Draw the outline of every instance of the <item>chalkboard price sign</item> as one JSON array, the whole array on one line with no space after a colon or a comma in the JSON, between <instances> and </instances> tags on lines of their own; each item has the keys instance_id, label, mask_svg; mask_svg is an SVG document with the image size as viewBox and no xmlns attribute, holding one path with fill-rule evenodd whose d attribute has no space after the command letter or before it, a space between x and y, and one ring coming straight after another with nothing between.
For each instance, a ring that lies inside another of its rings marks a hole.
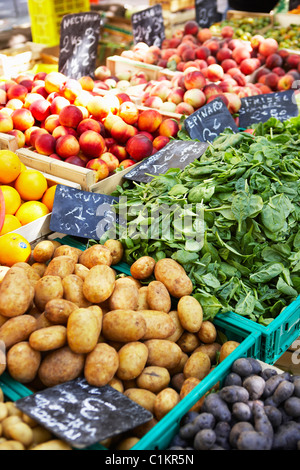
<instances>
[{"instance_id":1,"label":"chalkboard price sign","mask_svg":"<svg viewBox=\"0 0 300 470\"><path fill-rule=\"evenodd\" d=\"M208 144L200 142L174 140L170 142L162 149L146 159L139 165L125 175L126 179L138 182L148 182L152 180L153 176L166 173L171 168L176 168L183 169L190 163L201 156L207 148Z\"/></svg>"},{"instance_id":2,"label":"chalkboard price sign","mask_svg":"<svg viewBox=\"0 0 300 470\"><path fill-rule=\"evenodd\" d=\"M189 135L193 139L197 139L203 142L211 142L227 128L231 129L234 132L238 132L238 128L234 120L227 107L221 98L217 98L200 108L195 112L186 118L185 123L185 127Z\"/></svg>"},{"instance_id":3,"label":"chalkboard price sign","mask_svg":"<svg viewBox=\"0 0 300 470\"><path fill-rule=\"evenodd\" d=\"M153 415L144 408L137 404L115 389L107 385L102 387L93 387L88 384L85 379L80 377L71 381L58 385L30 395L15 402L17 407L55 435L75 448L82 449L132 429L151 420Z\"/></svg>"},{"instance_id":4,"label":"chalkboard price sign","mask_svg":"<svg viewBox=\"0 0 300 470\"><path fill-rule=\"evenodd\" d=\"M158 4L151 7L133 14L131 18L131 21L133 32L134 43L143 42L150 46L155 45L153 46L161 47L162 43L165 38L165 29L163 17L162 12L162 6Z\"/></svg>"},{"instance_id":5,"label":"chalkboard price sign","mask_svg":"<svg viewBox=\"0 0 300 470\"><path fill-rule=\"evenodd\" d=\"M65 15L61 21L60 40L59 67L59 71L69 78L78 79L84 76L89 76L94 77L97 55L97 51L99 40L101 25L101 15L96 12L85 12L83 13Z\"/></svg>"},{"instance_id":6,"label":"chalkboard price sign","mask_svg":"<svg viewBox=\"0 0 300 470\"><path fill-rule=\"evenodd\" d=\"M201 28L209 28L213 24L220 22L222 19L222 14L218 12L217 4L217 0L195 0L195 5L196 21Z\"/></svg>"},{"instance_id":7,"label":"chalkboard price sign","mask_svg":"<svg viewBox=\"0 0 300 470\"><path fill-rule=\"evenodd\" d=\"M50 223L51 230L71 236L75 236L83 238L98 240L110 229L114 228L116 223L120 223L113 207L118 198L106 195L84 191L62 185L58 185L56 190L52 213Z\"/></svg>"},{"instance_id":8,"label":"chalkboard price sign","mask_svg":"<svg viewBox=\"0 0 300 470\"><path fill-rule=\"evenodd\" d=\"M239 124L241 128L245 128L253 124L256 124L260 122L266 122L269 118L274 117L280 121L284 121L292 117L296 117L299 113L293 90L288 90L286 91L259 95L247 97L241 99L242 105L239 111Z\"/></svg>"}]
</instances>

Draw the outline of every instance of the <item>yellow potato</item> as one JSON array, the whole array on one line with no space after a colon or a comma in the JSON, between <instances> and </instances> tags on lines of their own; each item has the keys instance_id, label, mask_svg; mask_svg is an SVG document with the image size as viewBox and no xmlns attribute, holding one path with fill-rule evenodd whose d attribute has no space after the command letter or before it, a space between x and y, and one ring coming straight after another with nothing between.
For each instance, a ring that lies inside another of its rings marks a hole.
<instances>
[{"instance_id":1,"label":"yellow potato","mask_svg":"<svg viewBox=\"0 0 300 470\"><path fill-rule=\"evenodd\" d=\"M58 276L62 278L62 279L66 276L70 274L73 274L75 267L76 262L71 258L67 256L59 256L57 257L52 259L48 265L44 275L47 276Z\"/></svg>"},{"instance_id":2,"label":"yellow potato","mask_svg":"<svg viewBox=\"0 0 300 470\"><path fill-rule=\"evenodd\" d=\"M142 343L137 341L126 344L118 351L119 361L119 365L118 369L116 373L117 377L121 380L133 380L141 374L145 367L147 361L148 355L148 348Z\"/></svg>"},{"instance_id":3,"label":"yellow potato","mask_svg":"<svg viewBox=\"0 0 300 470\"><path fill-rule=\"evenodd\" d=\"M186 378L193 377L197 378L197 379L201 380L207 376L210 371L211 367L211 363L210 359L208 355L202 352L194 352L189 358L186 363L183 370L184 375Z\"/></svg>"},{"instance_id":4,"label":"yellow potato","mask_svg":"<svg viewBox=\"0 0 300 470\"><path fill-rule=\"evenodd\" d=\"M141 282L139 280L135 279L131 276L124 276L124 278L129 279L133 282L134 282L134 283L139 290L142 286Z\"/></svg>"},{"instance_id":5,"label":"yellow potato","mask_svg":"<svg viewBox=\"0 0 300 470\"><path fill-rule=\"evenodd\" d=\"M162 390L168 387L171 379L169 371L166 368L154 366L150 366L145 368L142 372L137 378L136 382L138 387L144 389L148 390L154 393L158 393Z\"/></svg>"},{"instance_id":6,"label":"yellow potato","mask_svg":"<svg viewBox=\"0 0 300 470\"><path fill-rule=\"evenodd\" d=\"M79 276L83 281L89 272L89 269L83 265L78 263L75 266L74 270L74 274L78 276Z\"/></svg>"},{"instance_id":7,"label":"yellow potato","mask_svg":"<svg viewBox=\"0 0 300 470\"><path fill-rule=\"evenodd\" d=\"M124 395L144 408L149 411L153 414L154 410L154 405L156 397L156 395L148 390L137 388L130 388L126 390L125 389Z\"/></svg>"},{"instance_id":8,"label":"yellow potato","mask_svg":"<svg viewBox=\"0 0 300 470\"><path fill-rule=\"evenodd\" d=\"M190 296L184 296L180 298L178 303L177 308L179 319L182 326L185 330L189 332L194 333L198 332L202 324L203 318L203 312L202 308L200 304L194 297Z\"/></svg>"},{"instance_id":9,"label":"yellow potato","mask_svg":"<svg viewBox=\"0 0 300 470\"><path fill-rule=\"evenodd\" d=\"M72 312L79 307L77 305L65 299L53 299L48 301L45 307L44 313L46 318L50 323L55 324L59 324L66 325L69 317Z\"/></svg>"},{"instance_id":10,"label":"yellow potato","mask_svg":"<svg viewBox=\"0 0 300 470\"><path fill-rule=\"evenodd\" d=\"M89 269L97 265L104 265L111 266L112 262L112 258L110 250L106 247L100 244L96 244L87 249L80 255L79 259L79 263L84 265Z\"/></svg>"},{"instance_id":11,"label":"yellow potato","mask_svg":"<svg viewBox=\"0 0 300 470\"><path fill-rule=\"evenodd\" d=\"M82 254L82 251L77 248L66 245L62 245L56 248L54 253L53 258L56 258L61 256L65 256L69 257L73 259L75 263L78 263L79 256Z\"/></svg>"},{"instance_id":12,"label":"yellow potato","mask_svg":"<svg viewBox=\"0 0 300 470\"><path fill-rule=\"evenodd\" d=\"M85 378L89 384L93 386L100 387L108 384L113 378L119 366L119 357L117 352L112 347L107 344L103 343L98 343L91 353L87 354L84 369L84 374Z\"/></svg>"},{"instance_id":13,"label":"yellow potato","mask_svg":"<svg viewBox=\"0 0 300 470\"><path fill-rule=\"evenodd\" d=\"M1 402L0 405L0 423L6 418L8 417L8 411L7 407L5 403ZM1 436L1 432L0 434Z\"/></svg>"},{"instance_id":14,"label":"yellow potato","mask_svg":"<svg viewBox=\"0 0 300 470\"><path fill-rule=\"evenodd\" d=\"M72 450L72 447L68 444L58 439L54 439L47 442L42 443L30 449L30 450L35 451L57 451Z\"/></svg>"},{"instance_id":15,"label":"yellow potato","mask_svg":"<svg viewBox=\"0 0 300 470\"><path fill-rule=\"evenodd\" d=\"M12 378L21 383L24 384L32 382L35 378L40 365L41 360L41 356L40 352L33 349L28 342L21 342L12 346L7 353L7 367L8 371Z\"/></svg>"},{"instance_id":16,"label":"yellow potato","mask_svg":"<svg viewBox=\"0 0 300 470\"><path fill-rule=\"evenodd\" d=\"M169 293L167 289L163 283L159 281L151 281L148 286L147 297L147 301L151 310L156 310L165 312L169 313L171 309L171 298Z\"/></svg>"},{"instance_id":17,"label":"yellow potato","mask_svg":"<svg viewBox=\"0 0 300 470\"><path fill-rule=\"evenodd\" d=\"M175 332L175 326L173 321L171 317L166 313L162 311L150 310L140 310L139 312L143 317L146 323L146 331L142 339L144 340L155 339L164 339L168 337Z\"/></svg>"},{"instance_id":18,"label":"yellow potato","mask_svg":"<svg viewBox=\"0 0 300 470\"><path fill-rule=\"evenodd\" d=\"M124 391L124 386L122 380L119 379L115 377L113 377L108 383L111 387L115 389L121 393L125 392Z\"/></svg>"},{"instance_id":19,"label":"yellow potato","mask_svg":"<svg viewBox=\"0 0 300 470\"><path fill-rule=\"evenodd\" d=\"M13 267L18 267L24 269L29 280L34 288L37 282L40 278L40 275L27 263L20 262L15 264L14 263Z\"/></svg>"},{"instance_id":20,"label":"yellow potato","mask_svg":"<svg viewBox=\"0 0 300 470\"><path fill-rule=\"evenodd\" d=\"M34 261L38 263L47 263L52 257L54 253L55 249L54 245L53 244L50 240L43 240L36 245L32 253Z\"/></svg>"},{"instance_id":21,"label":"yellow potato","mask_svg":"<svg viewBox=\"0 0 300 470\"><path fill-rule=\"evenodd\" d=\"M241 344L235 341L227 341L221 346L219 360L221 362L235 350L235 349Z\"/></svg>"},{"instance_id":22,"label":"yellow potato","mask_svg":"<svg viewBox=\"0 0 300 470\"><path fill-rule=\"evenodd\" d=\"M87 300L94 304L98 304L103 302L107 300L112 294L115 286L115 275L113 270L110 266L104 265L98 265L91 268L84 281L83 286L83 294Z\"/></svg>"},{"instance_id":23,"label":"yellow potato","mask_svg":"<svg viewBox=\"0 0 300 470\"><path fill-rule=\"evenodd\" d=\"M121 342L125 343L133 341L138 341L145 335L146 331L146 322L143 316L138 312L131 310L115 310L109 312L104 316L103 321L103 327L102 332L104 336L107 340Z\"/></svg>"},{"instance_id":24,"label":"yellow potato","mask_svg":"<svg viewBox=\"0 0 300 470\"><path fill-rule=\"evenodd\" d=\"M138 291L138 304L136 309L137 311L142 310L148 310L150 309L149 306L147 299L147 293L148 287L146 286L142 286Z\"/></svg>"},{"instance_id":25,"label":"yellow potato","mask_svg":"<svg viewBox=\"0 0 300 470\"><path fill-rule=\"evenodd\" d=\"M185 378L183 372L179 372L173 375L172 376L171 381L171 385L179 394L185 380Z\"/></svg>"},{"instance_id":26,"label":"yellow potato","mask_svg":"<svg viewBox=\"0 0 300 470\"><path fill-rule=\"evenodd\" d=\"M32 428L32 436L33 434L32 446L36 446L42 443L46 443L46 442L51 440L52 436L52 434L45 428L43 426L37 425Z\"/></svg>"},{"instance_id":27,"label":"yellow potato","mask_svg":"<svg viewBox=\"0 0 300 470\"><path fill-rule=\"evenodd\" d=\"M139 441L139 438L135 437L129 437L124 439L116 446L116 450L119 451L124 451L132 449Z\"/></svg>"},{"instance_id":28,"label":"yellow potato","mask_svg":"<svg viewBox=\"0 0 300 470\"><path fill-rule=\"evenodd\" d=\"M39 316L34 318L36 318L36 330L40 330L39 329L48 327L53 325L53 323L49 321L45 315L45 312L41 313L39 313Z\"/></svg>"},{"instance_id":29,"label":"yellow potato","mask_svg":"<svg viewBox=\"0 0 300 470\"><path fill-rule=\"evenodd\" d=\"M6 369L6 355L4 350L2 349L4 348L0 348L0 377L2 374Z\"/></svg>"},{"instance_id":30,"label":"yellow potato","mask_svg":"<svg viewBox=\"0 0 300 470\"><path fill-rule=\"evenodd\" d=\"M45 263L39 263L37 262L32 264L32 269L40 276L38 277L43 277L47 268L47 264Z\"/></svg>"},{"instance_id":31,"label":"yellow potato","mask_svg":"<svg viewBox=\"0 0 300 470\"><path fill-rule=\"evenodd\" d=\"M173 334L166 338L167 339L170 341L177 342L182 335L184 331L184 330L180 322L177 310L172 310L169 312L169 316L172 320L175 326L175 330Z\"/></svg>"},{"instance_id":32,"label":"yellow potato","mask_svg":"<svg viewBox=\"0 0 300 470\"><path fill-rule=\"evenodd\" d=\"M4 316L0 314L0 328L7 320L8 322L8 317L4 317Z\"/></svg>"},{"instance_id":33,"label":"yellow potato","mask_svg":"<svg viewBox=\"0 0 300 470\"><path fill-rule=\"evenodd\" d=\"M69 301L75 304L80 308L85 308L91 305L91 303L85 297L83 293L83 285L84 281L78 276L74 274L70 274L65 277L62 281L64 292L64 298Z\"/></svg>"},{"instance_id":34,"label":"yellow potato","mask_svg":"<svg viewBox=\"0 0 300 470\"><path fill-rule=\"evenodd\" d=\"M135 279L139 280L143 280L148 278L153 274L156 262L155 261L152 257L148 256L142 256L142 257L135 261L131 266L130 270L131 274Z\"/></svg>"},{"instance_id":35,"label":"yellow potato","mask_svg":"<svg viewBox=\"0 0 300 470\"><path fill-rule=\"evenodd\" d=\"M57 350L50 352L43 358L38 371L38 376L43 385L47 387L51 387L74 379L80 376L84 368L85 356L82 354L73 353L67 345Z\"/></svg>"},{"instance_id":36,"label":"yellow potato","mask_svg":"<svg viewBox=\"0 0 300 470\"><path fill-rule=\"evenodd\" d=\"M9 417L10 416L17 416L21 418L22 418L23 413L22 412L16 405L15 403L10 401L6 401L5 403L8 410Z\"/></svg>"},{"instance_id":37,"label":"yellow potato","mask_svg":"<svg viewBox=\"0 0 300 470\"><path fill-rule=\"evenodd\" d=\"M183 382L179 395L180 395L180 399L183 400L194 388L198 386L201 381L198 379L194 377L189 377ZM203 404L205 398L205 394L204 396L200 397L198 401L191 407L189 411L194 411L199 412Z\"/></svg>"},{"instance_id":38,"label":"yellow potato","mask_svg":"<svg viewBox=\"0 0 300 470\"><path fill-rule=\"evenodd\" d=\"M8 434L8 438L19 442L25 446L23 447L27 447L31 444L33 440L33 435L32 430L26 423L22 422L18 422L9 426L7 430Z\"/></svg>"},{"instance_id":39,"label":"yellow potato","mask_svg":"<svg viewBox=\"0 0 300 470\"><path fill-rule=\"evenodd\" d=\"M46 306L47 302L53 299L58 299L63 298L64 292L63 286L62 284L62 280L60 276L46 275L38 281L35 287L35 291L34 302L37 308L42 312L43 312Z\"/></svg>"},{"instance_id":40,"label":"yellow potato","mask_svg":"<svg viewBox=\"0 0 300 470\"><path fill-rule=\"evenodd\" d=\"M124 252L124 249L122 244L119 240L109 239L104 244L105 247L109 249L112 259L112 265L118 264L122 260Z\"/></svg>"},{"instance_id":41,"label":"yellow potato","mask_svg":"<svg viewBox=\"0 0 300 470\"><path fill-rule=\"evenodd\" d=\"M66 345L67 341L67 330L65 326L61 325L56 325L42 328L32 333L29 338L29 343L32 348L37 351L43 352L61 348Z\"/></svg>"},{"instance_id":42,"label":"yellow potato","mask_svg":"<svg viewBox=\"0 0 300 470\"><path fill-rule=\"evenodd\" d=\"M198 352L199 351L203 352L208 355L210 359L212 364L216 362L217 358L217 353L220 352L221 348L221 346L219 343L213 342L215 343L207 344L202 344L198 347L196 348L194 352Z\"/></svg>"},{"instance_id":43,"label":"yellow potato","mask_svg":"<svg viewBox=\"0 0 300 470\"><path fill-rule=\"evenodd\" d=\"M34 295L34 289L29 280L24 269L17 267L12 267L7 273L0 285L0 314L9 318L18 316L23 314L28 310L32 303Z\"/></svg>"},{"instance_id":44,"label":"yellow potato","mask_svg":"<svg viewBox=\"0 0 300 470\"><path fill-rule=\"evenodd\" d=\"M200 341L198 337L195 333L192 333L185 331L184 332L181 336L177 342L177 343L180 347L184 353L186 353L190 354L191 353L200 345Z\"/></svg>"},{"instance_id":45,"label":"yellow potato","mask_svg":"<svg viewBox=\"0 0 300 470\"><path fill-rule=\"evenodd\" d=\"M0 450L12 451L25 450L25 449L24 445L20 442L12 440L7 440L5 441L0 443Z\"/></svg>"},{"instance_id":46,"label":"yellow potato","mask_svg":"<svg viewBox=\"0 0 300 470\"><path fill-rule=\"evenodd\" d=\"M67 327L67 338L69 347L74 353L83 354L89 353L96 347L102 328L102 317L103 319L102 310L97 305L86 308L79 308L73 311L68 318Z\"/></svg>"},{"instance_id":47,"label":"yellow potato","mask_svg":"<svg viewBox=\"0 0 300 470\"><path fill-rule=\"evenodd\" d=\"M120 278L115 281L115 285L114 290L112 294L109 299L109 309L114 310L125 309L136 310L138 306L139 291L135 284L130 279L126 278Z\"/></svg>"},{"instance_id":48,"label":"yellow potato","mask_svg":"<svg viewBox=\"0 0 300 470\"><path fill-rule=\"evenodd\" d=\"M158 393L154 405L154 414L157 420L159 421L160 420L179 403L180 399L180 398L179 394L173 389L171 388L167 388Z\"/></svg>"},{"instance_id":49,"label":"yellow potato","mask_svg":"<svg viewBox=\"0 0 300 470\"><path fill-rule=\"evenodd\" d=\"M152 339L144 342L148 349L148 356L147 365L152 366L165 367L163 368L171 369L177 366L181 360L182 352L179 346L175 343L167 340L159 339Z\"/></svg>"},{"instance_id":50,"label":"yellow potato","mask_svg":"<svg viewBox=\"0 0 300 470\"><path fill-rule=\"evenodd\" d=\"M5 438L9 439L9 435L8 431L11 426L17 423L23 422L22 421L20 417L20 416L15 415L11 415L3 419L2 424L1 422L2 428L2 434Z\"/></svg>"},{"instance_id":51,"label":"yellow potato","mask_svg":"<svg viewBox=\"0 0 300 470\"><path fill-rule=\"evenodd\" d=\"M215 342L217 337L217 331L215 325L210 321L203 321L201 327L197 334L201 342L206 344L210 344Z\"/></svg>"},{"instance_id":52,"label":"yellow potato","mask_svg":"<svg viewBox=\"0 0 300 470\"><path fill-rule=\"evenodd\" d=\"M183 372L184 367L189 357L189 355L183 352L182 351L181 359L177 366L174 368L169 370L171 376L175 375L179 373Z\"/></svg>"},{"instance_id":53,"label":"yellow potato","mask_svg":"<svg viewBox=\"0 0 300 470\"><path fill-rule=\"evenodd\" d=\"M156 280L161 282L165 285L171 296L179 299L184 296L191 294L193 290L193 286L192 282L185 272L184 268L178 263L174 260L170 258L166 258L158 261L155 266L154 273Z\"/></svg>"},{"instance_id":54,"label":"yellow potato","mask_svg":"<svg viewBox=\"0 0 300 470\"><path fill-rule=\"evenodd\" d=\"M32 332L36 329L37 321L33 316L24 314L20 316L8 319L0 328L0 341L4 342L6 349L9 349L13 345L19 342L27 340Z\"/></svg>"}]
</instances>

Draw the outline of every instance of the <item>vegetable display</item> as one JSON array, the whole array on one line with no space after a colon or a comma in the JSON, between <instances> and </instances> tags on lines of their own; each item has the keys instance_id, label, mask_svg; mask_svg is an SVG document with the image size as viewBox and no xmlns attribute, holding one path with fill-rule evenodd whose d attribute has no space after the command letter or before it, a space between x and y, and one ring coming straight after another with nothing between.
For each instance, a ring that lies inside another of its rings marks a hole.
<instances>
[{"instance_id":1,"label":"vegetable display","mask_svg":"<svg viewBox=\"0 0 300 470\"><path fill-rule=\"evenodd\" d=\"M140 256L150 256L157 260L167 257L175 260L184 267L194 286L193 294L203 307L204 319L211 319L219 312L233 311L267 326L300 292L300 261L299 200L300 153L299 148L299 117L282 123L272 117L267 123L258 125L255 130L233 134L228 130L217 138L200 158L187 166L184 171L173 168L163 175L156 176L147 184L126 182L113 193L127 200L127 226L120 228L119 236L124 246L125 259L130 265ZM169 226L161 213L154 217L152 212L161 205L170 207ZM181 218L192 215L190 224L181 229ZM200 230L204 230L202 244L197 237ZM117 212L125 209L120 201L116 206ZM201 226L199 214L199 206L203 212L203 222ZM188 139L183 130L179 137ZM154 228L157 236L150 238Z\"/></svg>"}]
</instances>

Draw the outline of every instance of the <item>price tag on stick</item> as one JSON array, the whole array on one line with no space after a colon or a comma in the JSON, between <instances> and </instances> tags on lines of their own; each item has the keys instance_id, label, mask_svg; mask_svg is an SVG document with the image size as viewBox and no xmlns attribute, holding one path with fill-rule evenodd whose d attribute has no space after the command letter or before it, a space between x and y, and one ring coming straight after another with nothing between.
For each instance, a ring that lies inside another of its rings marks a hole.
<instances>
[{"instance_id":1,"label":"price tag on stick","mask_svg":"<svg viewBox=\"0 0 300 470\"><path fill-rule=\"evenodd\" d=\"M83 76L91 76L93 79L96 65L97 52L100 34L101 24L101 15L96 12L84 12L76 14L65 15L61 21L60 40L59 67L59 71L68 77L77 80Z\"/></svg>"},{"instance_id":2,"label":"price tag on stick","mask_svg":"<svg viewBox=\"0 0 300 470\"><path fill-rule=\"evenodd\" d=\"M161 47L162 43L165 38L165 29L163 17L162 12L162 6L158 4L151 7L133 14L131 18L133 33L134 43L144 42L149 46L155 45L153 46Z\"/></svg>"}]
</instances>

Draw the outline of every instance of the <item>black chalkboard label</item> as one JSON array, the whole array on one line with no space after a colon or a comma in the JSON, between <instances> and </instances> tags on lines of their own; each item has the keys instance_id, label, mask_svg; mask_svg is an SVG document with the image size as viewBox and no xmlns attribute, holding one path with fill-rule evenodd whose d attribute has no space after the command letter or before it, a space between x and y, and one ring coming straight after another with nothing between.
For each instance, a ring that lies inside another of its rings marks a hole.
<instances>
[{"instance_id":1,"label":"black chalkboard label","mask_svg":"<svg viewBox=\"0 0 300 470\"><path fill-rule=\"evenodd\" d=\"M242 105L239 111L239 125L242 129L254 124L262 122L266 122L269 118L274 117L280 121L284 121L292 117L298 116L298 108L293 90L288 90L286 91L259 95L247 97L241 99Z\"/></svg>"},{"instance_id":2,"label":"black chalkboard label","mask_svg":"<svg viewBox=\"0 0 300 470\"><path fill-rule=\"evenodd\" d=\"M110 386L96 387L90 386L84 378L79 378L30 395L15 402L17 407L56 436L75 448L82 449L97 443L110 437L116 436L147 422L152 419L152 414L144 408L131 400L123 394Z\"/></svg>"},{"instance_id":3,"label":"black chalkboard label","mask_svg":"<svg viewBox=\"0 0 300 470\"><path fill-rule=\"evenodd\" d=\"M118 201L118 198L107 195L83 191L63 185L58 185L56 190L52 213L50 223L50 230L61 233L66 235L75 236L83 238L99 240L108 230L114 227L116 222L119 222L112 204Z\"/></svg>"},{"instance_id":4,"label":"black chalkboard label","mask_svg":"<svg viewBox=\"0 0 300 470\"><path fill-rule=\"evenodd\" d=\"M195 5L196 21L201 28L208 28L212 25L221 21L222 19L222 14L218 12L217 5L217 0L195 0Z\"/></svg>"},{"instance_id":5,"label":"black chalkboard label","mask_svg":"<svg viewBox=\"0 0 300 470\"><path fill-rule=\"evenodd\" d=\"M207 148L208 144L201 142L171 140L165 147L143 161L132 170L125 175L125 179L131 180L133 181L146 183L152 180L153 176L155 176L166 173L171 168L176 168L183 169L190 163L201 156Z\"/></svg>"},{"instance_id":6,"label":"black chalkboard label","mask_svg":"<svg viewBox=\"0 0 300 470\"><path fill-rule=\"evenodd\" d=\"M193 139L197 139L203 142L211 142L227 128L231 129L234 132L238 132L238 128L234 120L227 107L221 98L217 98L205 105L186 118L185 123L185 127L189 135Z\"/></svg>"},{"instance_id":7,"label":"black chalkboard label","mask_svg":"<svg viewBox=\"0 0 300 470\"><path fill-rule=\"evenodd\" d=\"M154 45L155 46L161 47L162 43L165 38L165 29L164 22L162 14L162 6L158 4L151 7L133 14L131 18L131 21L133 32L134 43L143 42L150 46Z\"/></svg>"},{"instance_id":8,"label":"black chalkboard label","mask_svg":"<svg viewBox=\"0 0 300 470\"><path fill-rule=\"evenodd\" d=\"M94 77L101 26L101 15L96 12L84 12L64 16L61 22L60 37L59 71L69 78L78 79L84 76L89 76Z\"/></svg>"}]
</instances>

